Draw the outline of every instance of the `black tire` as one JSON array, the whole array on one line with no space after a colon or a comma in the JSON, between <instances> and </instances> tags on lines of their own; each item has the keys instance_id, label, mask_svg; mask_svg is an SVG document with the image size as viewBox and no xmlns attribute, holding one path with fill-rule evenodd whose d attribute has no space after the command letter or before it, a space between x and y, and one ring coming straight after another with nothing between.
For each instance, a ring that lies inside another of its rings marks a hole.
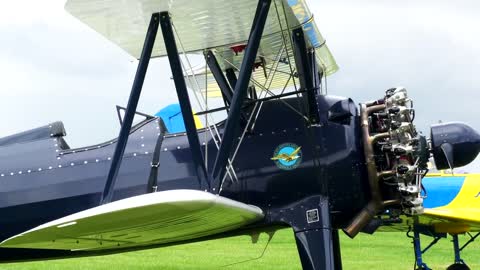
<instances>
[{"instance_id":1,"label":"black tire","mask_svg":"<svg viewBox=\"0 0 480 270\"><path fill-rule=\"evenodd\" d=\"M448 267L447 270L470 270L470 269L466 264L456 263L457 264L453 264Z\"/></svg>"}]
</instances>

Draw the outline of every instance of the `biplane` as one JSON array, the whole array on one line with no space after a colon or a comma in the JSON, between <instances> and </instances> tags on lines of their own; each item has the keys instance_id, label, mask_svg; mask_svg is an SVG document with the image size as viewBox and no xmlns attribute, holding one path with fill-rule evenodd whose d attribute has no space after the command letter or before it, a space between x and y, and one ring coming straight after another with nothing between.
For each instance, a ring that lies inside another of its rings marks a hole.
<instances>
[{"instance_id":1,"label":"biplane","mask_svg":"<svg viewBox=\"0 0 480 270\"><path fill-rule=\"evenodd\" d=\"M378 230L411 230L414 234L418 268L428 269L421 259L419 233L439 237L449 232L453 236L476 229L477 219L466 220L456 210L468 215L477 201L456 199L446 206L437 203L426 209L424 203L444 195L425 194L423 180L428 171L428 159L433 157L438 169L461 167L474 160L480 151L480 135L465 123L445 123L432 126L430 140L416 131L414 123L415 109L404 87L389 88L381 98L356 105L351 99L326 94L326 78L337 70L337 66L304 0L198 0L130 0L126 1L70 0L66 3L66 11L138 59L138 67L124 115L119 113L121 127L118 138L87 147L69 148L61 121L0 139L0 262L10 262L101 255L241 235L254 235L287 227L292 227L303 269L342 269L338 230L353 238L360 232L372 233ZM156 117L136 111L150 59L167 56L179 102L176 113L162 112ZM188 58L193 55L205 58L205 66L194 68ZM455 270L467 267L461 260L457 240ZM213 115L222 112L227 119L215 122ZM209 99L221 99L221 104L212 108ZM193 113L192 101L196 101L200 111ZM134 125L134 117L140 115L145 118Z\"/></svg>"}]
</instances>

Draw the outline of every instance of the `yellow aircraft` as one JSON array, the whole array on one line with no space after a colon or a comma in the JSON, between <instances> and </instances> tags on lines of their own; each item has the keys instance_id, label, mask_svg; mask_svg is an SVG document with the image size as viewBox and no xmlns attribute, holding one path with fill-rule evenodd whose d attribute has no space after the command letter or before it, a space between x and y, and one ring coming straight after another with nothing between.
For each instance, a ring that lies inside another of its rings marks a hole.
<instances>
[{"instance_id":1,"label":"yellow aircraft","mask_svg":"<svg viewBox=\"0 0 480 270\"><path fill-rule=\"evenodd\" d=\"M425 208L424 213L415 218L404 220L393 213L388 213L389 219L383 218L382 227L378 230L387 231L403 231L407 230L408 234L413 240L417 269L430 269L421 257L427 250L441 239L451 235L452 239L454 254L454 263L446 270L465 270L470 269L461 258L460 252L471 243L480 236L480 174L454 174L441 171L428 174L422 181L424 199L423 204ZM433 237L433 241L426 248L422 249L420 241L420 235ZM457 236L463 234L468 234L470 239L461 246Z\"/></svg>"}]
</instances>

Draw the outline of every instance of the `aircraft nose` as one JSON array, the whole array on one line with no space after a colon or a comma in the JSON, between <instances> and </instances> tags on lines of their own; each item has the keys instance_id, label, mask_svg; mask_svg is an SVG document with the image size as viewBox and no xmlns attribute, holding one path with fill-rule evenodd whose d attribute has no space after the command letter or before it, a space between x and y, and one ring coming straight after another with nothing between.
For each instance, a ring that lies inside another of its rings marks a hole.
<instances>
[{"instance_id":1,"label":"aircraft nose","mask_svg":"<svg viewBox=\"0 0 480 270\"><path fill-rule=\"evenodd\" d=\"M431 148L437 169L443 169L459 167L467 165L475 159L480 151L480 134L471 127L463 123L454 122L452 123L444 123L435 125L431 127Z\"/></svg>"}]
</instances>

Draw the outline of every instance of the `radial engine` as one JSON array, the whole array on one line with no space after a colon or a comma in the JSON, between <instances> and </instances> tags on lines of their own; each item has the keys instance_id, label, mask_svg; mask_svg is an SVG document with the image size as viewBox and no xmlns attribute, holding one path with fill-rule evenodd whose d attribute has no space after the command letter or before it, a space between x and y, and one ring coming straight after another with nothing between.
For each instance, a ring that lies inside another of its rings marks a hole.
<instances>
[{"instance_id":1,"label":"radial engine","mask_svg":"<svg viewBox=\"0 0 480 270\"><path fill-rule=\"evenodd\" d=\"M367 206L363 209L345 230L348 235L353 237L372 220L374 216L383 211L400 214L413 215L423 214L422 178L428 173L428 164L430 157L434 157L437 169L453 168L463 166L474 160L480 151L480 135L468 125L461 123L445 123L432 126L430 140L417 131L413 122L415 118L415 111L413 107L413 102L408 96L406 89L402 87L387 89L384 98L371 102L360 104L360 118L363 144L371 195L371 199Z\"/></svg>"}]
</instances>

